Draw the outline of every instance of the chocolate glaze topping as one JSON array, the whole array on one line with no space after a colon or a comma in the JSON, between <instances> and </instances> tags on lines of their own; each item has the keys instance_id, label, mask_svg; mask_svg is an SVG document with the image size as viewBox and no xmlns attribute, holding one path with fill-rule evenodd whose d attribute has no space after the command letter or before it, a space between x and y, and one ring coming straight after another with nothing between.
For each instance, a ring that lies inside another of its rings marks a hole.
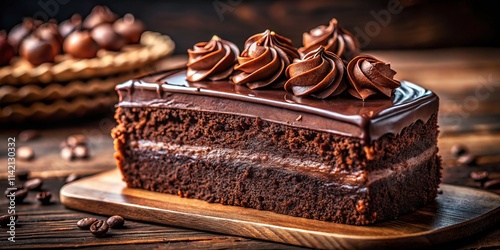
<instances>
[{"instance_id":1,"label":"chocolate glaze topping","mask_svg":"<svg viewBox=\"0 0 500 250\"><path fill-rule=\"evenodd\" d=\"M283 90L252 90L243 86L236 85L229 81L207 82L190 82L186 80L186 69L180 69L161 72L128 81L116 86L121 101L117 106L128 107L155 107L176 108L232 114L254 117L282 124L314 130L330 132L361 139L366 144L386 134L399 134L403 129L419 120L426 122L430 117L438 111L438 97L432 92L412 83L402 82L390 99L369 99L364 101L347 97L341 97L324 100L313 98L296 96Z\"/></svg>"}]
</instances>

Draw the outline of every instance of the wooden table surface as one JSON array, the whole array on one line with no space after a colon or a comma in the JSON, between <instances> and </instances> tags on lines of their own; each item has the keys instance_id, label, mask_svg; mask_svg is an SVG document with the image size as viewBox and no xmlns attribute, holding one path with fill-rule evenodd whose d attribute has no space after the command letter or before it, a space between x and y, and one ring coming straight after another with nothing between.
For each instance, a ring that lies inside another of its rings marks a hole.
<instances>
[{"instance_id":1,"label":"wooden table surface","mask_svg":"<svg viewBox=\"0 0 500 250\"><path fill-rule=\"evenodd\" d=\"M257 249L298 249L298 247L263 241L188 229L134 221L126 221L126 228L112 231L109 237L95 238L86 230L81 230L76 227L76 222L83 217L104 217L68 209L59 202L58 192L65 181L66 176L72 173L84 176L115 168L112 142L109 131L115 125L111 112L108 116L89 121L47 125L40 129L40 138L27 142L17 142L16 147L26 145L35 149L36 159L29 162L17 161L17 171L29 170L32 177L42 177L44 181L43 189L54 193L53 202L49 205L40 205L35 198L35 192L30 192L24 204L16 204L16 211L19 215L16 227L15 243L10 242L3 227L0 234L0 248L52 248L97 247L105 246L109 249L135 249L139 247L165 249L228 248ZM398 71L397 78L415 82L436 92L441 98L439 121L441 133L439 140L440 153L443 159L443 183L481 188L479 183L472 180L470 176L471 171L487 170L491 179L500 178L500 49L444 49L431 51L374 51L373 54L387 61ZM437 247L441 249L456 249L495 248L500 247L500 225L479 234ZM91 155L90 159L68 162L59 156L59 143L72 134L84 134L89 139ZM5 189L7 185L7 138L17 136L21 129L0 128L0 165L5 167L0 172L0 188ZM458 164L456 158L451 155L450 150L454 144L465 144L472 153L478 156L478 166L465 166ZM171 67L184 61L186 56L176 56L162 62L160 67ZM0 198L0 214L7 213L8 199ZM498 185L487 190L500 194L500 189ZM35 124L22 127L38 128Z\"/></svg>"}]
</instances>

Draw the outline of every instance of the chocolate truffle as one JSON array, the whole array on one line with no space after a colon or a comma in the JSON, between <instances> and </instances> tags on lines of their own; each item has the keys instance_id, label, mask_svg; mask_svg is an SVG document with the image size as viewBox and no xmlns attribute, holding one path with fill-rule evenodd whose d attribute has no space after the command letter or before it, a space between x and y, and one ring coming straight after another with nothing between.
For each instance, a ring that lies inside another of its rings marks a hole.
<instances>
[{"instance_id":1,"label":"chocolate truffle","mask_svg":"<svg viewBox=\"0 0 500 250\"><path fill-rule=\"evenodd\" d=\"M76 30L80 30L82 25L82 19L80 15L78 14L74 14L71 18L60 23L59 28L58 28L61 35L61 36L65 38L70 34Z\"/></svg>"},{"instance_id":2,"label":"chocolate truffle","mask_svg":"<svg viewBox=\"0 0 500 250\"><path fill-rule=\"evenodd\" d=\"M65 53L69 54L77 58L92 58L96 56L99 46L92 38L89 31L85 30L80 31L75 31L68 36L65 40L63 45L63 49Z\"/></svg>"},{"instance_id":3,"label":"chocolate truffle","mask_svg":"<svg viewBox=\"0 0 500 250\"><path fill-rule=\"evenodd\" d=\"M54 62L55 55L53 49L53 48L49 42L44 40L39 37L35 35L31 35L23 40L20 47L20 55L25 59L35 66L48 62Z\"/></svg>"},{"instance_id":4,"label":"chocolate truffle","mask_svg":"<svg viewBox=\"0 0 500 250\"><path fill-rule=\"evenodd\" d=\"M119 51L125 45L126 41L122 36L115 32L111 24L106 23L98 26L91 30L91 34L92 38L96 41L99 46L104 49L114 51Z\"/></svg>"},{"instance_id":5,"label":"chocolate truffle","mask_svg":"<svg viewBox=\"0 0 500 250\"><path fill-rule=\"evenodd\" d=\"M16 51L19 51L19 48L23 40L28 36L35 30L37 26L41 24L40 21L32 19L33 18L25 18L22 23L19 24L13 27L10 31L8 35L8 39L9 43L13 46Z\"/></svg>"},{"instance_id":6,"label":"chocolate truffle","mask_svg":"<svg viewBox=\"0 0 500 250\"><path fill-rule=\"evenodd\" d=\"M0 31L0 67L2 66L9 65L11 58L15 56L15 51L13 47L8 41L8 39L5 31Z\"/></svg>"},{"instance_id":7,"label":"chocolate truffle","mask_svg":"<svg viewBox=\"0 0 500 250\"><path fill-rule=\"evenodd\" d=\"M103 23L113 23L117 18L116 14L111 11L108 7L104 6L97 6L92 9L92 10L90 14L86 17L83 23L83 27L88 29L92 29Z\"/></svg>"},{"instance_id":8,"label":"chocolate truffle","mask_svg":"<svg viewBox=\"0 0 500 250\"><path fill-rule=\"evenodd\" d=\"M145 29L145 27L142 21L136 19L132 14L128 13L122 18L117 20L113 25L114 30L119 34L121 35L127 40L128 44L135 44L139 42L141 36Z\"/></svg>"},{"instance_id":9,"label":"chocolate truffle","mask_svg":"<svg viewBox=\"0 0 500 250\"><path fill-rule=\"evenodd\" d=\"M57 24L53 22L49 22L40 26L35 32L37 36L51 44L54 54L55 55L59 54L60 53L63 42L63 38L59 32Z\"/></svg>"}]
</instances>

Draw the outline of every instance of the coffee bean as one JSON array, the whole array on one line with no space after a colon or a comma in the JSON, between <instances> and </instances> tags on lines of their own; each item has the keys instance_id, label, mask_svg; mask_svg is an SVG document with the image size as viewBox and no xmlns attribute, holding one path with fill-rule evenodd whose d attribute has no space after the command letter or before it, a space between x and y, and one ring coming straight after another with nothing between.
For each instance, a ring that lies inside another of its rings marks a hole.
<instances>
[{"instance_id":1,"label":"coffee bean","mask_svg":"<svg viewBox=\"0 0 500 250\"><path fill-rule=\"evenodd\" d=\"M479 182L486 181L488 179L489 173L486 171L473 171L470 173L470 177L475 181L481 181Z\"/></svg>"},{"instance_id":2,"label":"coffee bean","mask_svg":"<svg viewBox=\"0 0 500 250\"><path fill-rule=\"evenodd\" d=\"M59 146L61 150L62 149L66 147L70 147L67 142L68 141L62 141Z\"/></svg>"},{"instance_id":3,"label":"coffee bean","mask_svg":"<svg viewBox=\"0 0 500 250\"><path fill-rule=\"evenodd\" d=\"M87 144L87 140L85 136L81 134L74 134L76 135L72 135L67 138L67 144L71 147L75 147L79 145L85 145Z\"/></svg>"},{"instance_id":4,"label":"coffee bean","mask_svg":"<svg viewBox=\"0 0 500 250\"><path fill-rule=\"evenodd\" d=\"M12 187L12 188L16 190L19 190L24 189L24 185L20 184L18 184ZM8 195L10 191L8 190L10 189L5 189L5 195Z\"/></svg>"},{"instance_id":5,"label":"coffee bean","mask_svg":"<svg viewBox=\"0 0 500 250\"><path fill-rule=\"evenodd\" d=\"M9 199L13 196L14 198L15 196L15 201L21 203L22 203L27 196L28 195L28 191L25 189L19 189L17 190L12 190L14 191L8 190L6 190L5 193L4 193L8 200Z\"/></svg>"},{"instance_id":6,"label":"coffee bean","mask_svg":"<svg viewBox=\"0 0 500 250\"><path fill-rule=\"evenodd\" d=\"M65 181L66 183L70 183L74 181L79 179L80 178L78 174L74 173L73 173L69 175L68 175Z\"/></svg>"},{"instance_id":7,"label":"coffee bean","mask_svg":"<svg viewBox=\"0 0 500 250\"><path fill-rule=\"evenodd\" d=\"M24 185L25 189L29 190L30 191L36 191L40 190L43 184L43 183L42 179L38 178L33 178L35 179L31 179L25 182Z\"/></svg>"},{"instance_id":8,"label":"coffee bean","mask_svg":"<svg viewBox=\"0 0 500 250\"><path fill-rule=\"evenodd\" d=\"M0 215L0 226L3 227L8 227L8 224L11 223L12 220L17 221L18 217L18 215L16 214L11 215L11 214Z\"/></svg>"},{"instance_id":9,"label":"coffee bean","mask_svg":"<svg viewBox=\"0 0 500 250\"><path fill-rule=\"evenodd\" d=\"M90 227L90 232L94 235L98 237L101 237L105 235L109 229L109 226L105 221L101 220L97 220L97 221L93 223Z\"/></svg>"},{"instance_id":10,"label":"coffee bean","mask_svg":"<svg viewBox=\"0 0 500 250\"><path fill-rule=\"evenodd\" d=\"M20 132L18 136L19 141L23 142L27 142L38 138L40 137L40 132L36 130L25 130L21 132Z\"/></svg>"},{"instance_id":11,"label":"coffee bean","mask_svg":"<svg viewBox=\"0 0 500 250\"><path fill-rule=\"evenodd\" d=\"M123 226L125 222L124 218L118 215L116 215L109 217L106 222L110 226L108 227L115 228L119 228L123 227Z\"/></svg>"},{"instance_id":12,"label":"coffee bean","mask_svg":"<svg viewBox=\"0 0 500 250\"><path fill-rule=\"evenodd\" d=\"M89 151L87 147L88 146L82 145L78 145L73 148L73 152L76 158L83 159L88 157L89 155Z\"/></svg>"},{"instance_id":13,"label":"coffee bean","mask_svg":"<svg viewBox=\"0 0 500 250\"><path fill-rule=\"evenodd\" d=\"M41 202L42 205L46 205L50 204L51 199L52 195L50 192L43 191L38 193L37 192L36 199Z\"/></svg>"},{"instance_id":14,"label":"coffee bean","mask_svg":"<svg viewBox=\"0 0 500 250\"><path fill-rule=\"evenodd\" d=\"M465 154L469 151L467 147L461 144L456 144L451 147L451 154L456 157L458 157Z\"/></svg>"},{"instance_id":15,"label":"coffee bean","mask_svg":"<svg viewBox=\"0 0 500 250\"><path fill-rule=\"evenodd\" d=\"M34 159L35 155L34 150L30 147L26 146L22 146L17 149L17 155L19 160L26 161L30 161Z\"/></svg>"},{"instance_id":16,"label":"coffee bean","mask_svg":"<svg viewBox=\"0 0 500 250\"><path fill-rule=\"evenodd\" d=\"M477 157L475 155L469 154L465 154L461 156L460 156L457 161L459 163L462 165L471 166L475 166L477 163Z\"/></svg>"},{"instance_id":17,"label":"coffee bean","mask_svg":"<svg viewBox=\"0 0 500 250\"><path fill-rule=\"evenodd\" d=\"M498 179L493 179L485 182L484 185L485 188L492 189L499 189L500 187L500 179L496 178Z\"/></svg>"},{"instance_id":18,"label":"coffee bean","mask_svg":"<svg viewBox=\"0 0 500 250\"><path fill-rule=\"evenodd\" d=\"M62 147L60 154L63 159L70 161L74 159L74 154L72 148L68 147L64 147L63 149Z\"/></svg>"},{"instance_id":19,"label":"coffee bean","mask_svg":"<svg viewBox=\"0 0 500 250\"><path fill-rule=\"evenodd\" d=\"M19 170L17 171L16 172L16 176L18 180L22 181L26 181L28 179L30 172L26 170Z\"/></svg>"},{"instance_id":20,"label":"coffee bean","mask_svg":"<svg viewBox=\"0 0 500 250\"><path fill-rule=\"evenodd\" d=\"M77 226L81 229L89 229L92 224L98 220L96 218L88 217L90 218L85 218L81 219L77 222Z\"/></svg>"}]
</instances>

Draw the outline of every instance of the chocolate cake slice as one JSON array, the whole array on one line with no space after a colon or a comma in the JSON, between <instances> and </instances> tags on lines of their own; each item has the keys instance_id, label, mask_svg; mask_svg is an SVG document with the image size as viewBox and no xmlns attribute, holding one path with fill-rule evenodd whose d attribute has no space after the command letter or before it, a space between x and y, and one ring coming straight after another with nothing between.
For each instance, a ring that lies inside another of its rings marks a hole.
<instances>
[{"instance_id":1,"label":"chocolate cake slice","mask_svg":"<svg viewBox=\"0 0 500 250\"><path fill-rule=\"evenodd\" d=\"M437 145L438 128L437 124L438 98L434 93L410 82L402 82L389 98L359 100L345 94L326 99L296 96L282 89L251 89L228 80L190 82L186 80L186 69L181 69L157 73L129 81L116 87L120 98L115 115L118 125L112 132L115 142L117 164L128 187L143 189L224 204L271 211L282 214L347 224L363 225L394 218L401 214L416 210L435 198L440 180L440 162Z\"/></svg>"}]
</instances>

